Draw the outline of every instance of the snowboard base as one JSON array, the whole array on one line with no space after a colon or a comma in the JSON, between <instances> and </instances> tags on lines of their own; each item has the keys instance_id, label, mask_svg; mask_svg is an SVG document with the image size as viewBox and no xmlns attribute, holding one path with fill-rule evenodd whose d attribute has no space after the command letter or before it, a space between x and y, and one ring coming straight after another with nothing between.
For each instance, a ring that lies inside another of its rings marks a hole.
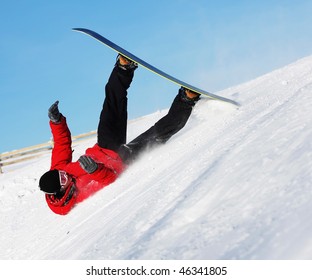
<instances>
[{"instance_id":1,"label":"snowboard base","mask_svg":"<svg viewBox=\"0 0 312 280\"><path fill-rule=\"evenodd\" d=\"M228 103L238 106L240 104L233 100L220 96L214 94L198 88L176 78L170 75L155 67L136 56L104 37L97 33L91 30L83 28L73 28L74 31L80 32L90 36L95 39L109 47L118 53L135 62L152 72L178 85L200 94L204 95L210 98Z\"/></svg>"}]
</instances>

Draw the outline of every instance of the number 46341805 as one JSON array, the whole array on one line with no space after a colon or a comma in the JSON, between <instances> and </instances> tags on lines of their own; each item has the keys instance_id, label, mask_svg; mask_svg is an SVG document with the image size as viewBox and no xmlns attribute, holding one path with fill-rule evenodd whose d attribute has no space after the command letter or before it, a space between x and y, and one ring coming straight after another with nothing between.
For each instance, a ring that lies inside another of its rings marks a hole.
<instances>
[{"instance_id":1,"label":"number 46341805","mask_svg":"<svg viewBox=\"0 0 312 280\"><path fill-rule=\"evenodd\" d=\"M185 275L226 275L227 273L227 267L182 267L179 271L180 274Z\"/></svg>"}]
</instances>

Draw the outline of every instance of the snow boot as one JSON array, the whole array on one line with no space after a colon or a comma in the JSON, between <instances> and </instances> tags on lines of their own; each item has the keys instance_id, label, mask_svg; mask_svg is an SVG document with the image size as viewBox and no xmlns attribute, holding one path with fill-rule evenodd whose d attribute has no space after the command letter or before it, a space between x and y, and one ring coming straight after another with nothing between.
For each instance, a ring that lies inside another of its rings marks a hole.
<instances>
[{"instance_id":1,"label":"snow boot","mask_svg":"<svg viewBox=\"0 0 312 280\"><path fill-rule=\"evenodd\" d=\"M124 70L131 70L133 71L138 68L138 64L136 62L132 61L129 59L120 54L119 53L116 59L116 65L120 68Z\"/></svg>"},{"instance_id":2,"label":"snow boot","mask_svg":"<svg viewBox=\"0 0 312 280\"><path fill-rule=\"evenodd\" d=\"M183 87L181 87L179 91L181 98L182 101L191 105L194 106L196 102L200 99L200 94L197 93Z\"/></svg>"}]
</instances>

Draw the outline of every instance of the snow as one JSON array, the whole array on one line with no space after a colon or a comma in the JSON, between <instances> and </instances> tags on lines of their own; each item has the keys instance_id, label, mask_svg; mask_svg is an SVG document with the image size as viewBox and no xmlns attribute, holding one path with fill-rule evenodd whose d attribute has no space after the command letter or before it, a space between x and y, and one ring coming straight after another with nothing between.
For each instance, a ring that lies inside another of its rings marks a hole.
<instances>
[{"instance_id":1,"label":"snow","mask_svg":"<svg viewBox=\"0 0 312 280\"><path fill-rule=\"evenodd\" d=\"M50 152L19 165L14 165L3 168L4 173L0 175L0 259L199 259L312 259L312 112L311 108L312 80L312 55L244 84L227 89L216 94L239 101L243 105L238 108L232 105L203 98L196 106L186 127L163 146L146 153L115 182L76 207L66 216L59 216L52 213L45 203L43 194L38 189L38 179L50 166ZM145 130L167 112L161 111L129 122L129 140ZM78 158L86 148L93 145L96 139L92 138L75 144L74 160Z\"/></svg>"}]
</instances>

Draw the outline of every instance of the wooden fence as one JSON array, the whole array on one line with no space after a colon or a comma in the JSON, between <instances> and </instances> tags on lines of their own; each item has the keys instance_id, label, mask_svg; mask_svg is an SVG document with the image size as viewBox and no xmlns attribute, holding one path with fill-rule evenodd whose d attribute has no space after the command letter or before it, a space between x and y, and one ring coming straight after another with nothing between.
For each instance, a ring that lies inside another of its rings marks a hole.
<instances>
[{"instance_id":1,"label":"wooden fence","mask_svg":"<svg viewBox=\"0 0 312 280\"><path fill-rule=\"evenodd\" d=\"M50 141L45 143L32 146L9 152L1 153L0 156L0 173L2 173L3 172L2 167L5 166L25 161L38 157L43 154L44 151L51 150L53 147L53 141ZM82 134L72 137L72 141L74 142L78 142L80 140L85 140L86 138L94 136L96 133L96 131L92 131L87 133Z\"/></svg>"}]
</instances>

